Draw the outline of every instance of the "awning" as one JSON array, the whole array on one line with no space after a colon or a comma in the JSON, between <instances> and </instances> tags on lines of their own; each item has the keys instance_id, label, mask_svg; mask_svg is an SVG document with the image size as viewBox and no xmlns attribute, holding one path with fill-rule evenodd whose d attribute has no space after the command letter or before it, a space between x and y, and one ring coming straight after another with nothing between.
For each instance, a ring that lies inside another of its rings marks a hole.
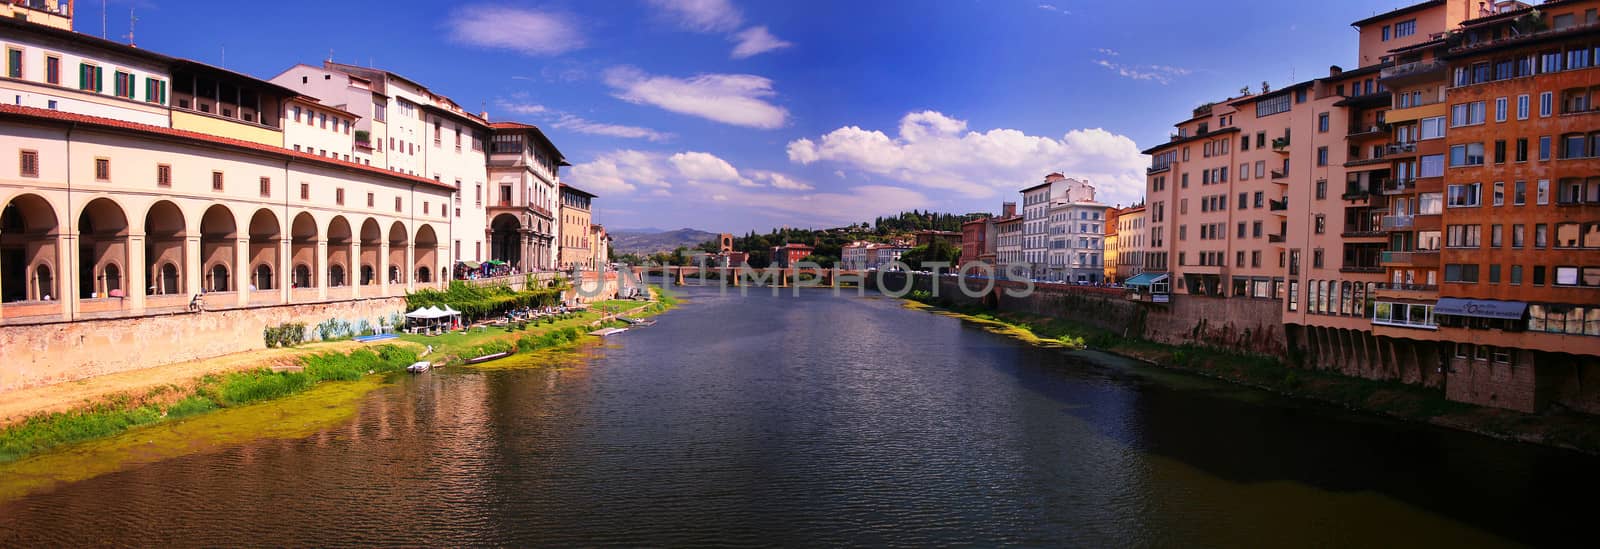
<instances>
[{"instance_id":1,"label":"awning","mask_svg":"<svg viewBox=\"0 0 1600 549\"><path fill-rule=\"evenodd\" d=\"M460 263L467 268L472 269L477 269L480 265L480 263L476 261L465 261Z\"/></svg>"},{"instance_id":2,"label":"awning","mask_svg":"<svg viewBox=\"0 0 1600 549\"><path fill-rule=\"evenodd\" d=\"M1515 320L1521 319L1527 309L1527 303L1523 302L1450 298L1440 298L1434 310L1434 314L1441 314L1485 318Z\"/></svg>"},{"instance_id":3,"label":"awning","mask_svg":"<svg viewBox=\"0 0 1600 549\"><path fill-rule=\"evenodd\" d=\"M1148 286L1168 280L1170 273L1162 272L1146 272L1135 276L1124 282L1124 286Z\"/></svg>"}]
</instances>

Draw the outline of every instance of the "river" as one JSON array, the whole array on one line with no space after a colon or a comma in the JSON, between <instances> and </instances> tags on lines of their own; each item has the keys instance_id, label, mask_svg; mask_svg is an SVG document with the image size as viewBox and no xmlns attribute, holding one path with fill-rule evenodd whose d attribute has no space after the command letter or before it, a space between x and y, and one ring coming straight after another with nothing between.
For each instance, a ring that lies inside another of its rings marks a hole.
<instances>
[{"instance_id":1,"label":"river","mask_svg":"<svg viewBox=\"0 0 1600 549\"><path fill-rule=\"evenodd\" d=\"M1567 452L1355 414L1165 370L1102 354L1038 348L881 297L836 297L823 290L740 295L686 288L684 303L651 327L627 331L557 363L541 356L481 369L448 368L395 381L356 399L354 414L290 437L211 443L0 503L0 546L169 545L190 546L471 545L1031 545L1038 546L1483 545L1554 544L1585 534L1600 476L1600 460Z\"/></svg>"}]
</instances>

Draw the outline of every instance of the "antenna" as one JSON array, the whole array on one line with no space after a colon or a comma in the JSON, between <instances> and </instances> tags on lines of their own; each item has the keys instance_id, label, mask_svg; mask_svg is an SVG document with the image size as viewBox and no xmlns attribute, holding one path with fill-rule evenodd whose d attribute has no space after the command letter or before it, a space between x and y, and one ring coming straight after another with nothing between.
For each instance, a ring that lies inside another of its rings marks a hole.
<instances>
[{"instance_id":1,"label":"antenna","mask_svg":"<svg viewBox=\"0 0 1600 549\"><path fill-rule=\"evenodd\" d=\"M225 44L219 44L221 51L221 61L218 65L225 68L226 64L226 53Z\"/></svg>"},{"instance_id":2,"label":"antenna","mask_svg":"<svg viewBox=\"0 0 1600 549\"><path fill-rule=\"evenodd\" d=\"M330 62L334 62L334 52L333 48L330 48L327 60Z\"/></svg>"},{"instance_id":3,"label":"antenna","mask_svg":"<svg viewBox=\"0 0 1600 549\"><path fill-rule=\"evenodd\" d=\"M130 5L130 16L129 31L127 34L127 38L130 46L135 45L135 30L137 18L134 12L135 8Z\"/></svg>"},{"instance_id":4,"label":"antenna","mask_svg":"<svg viewBox=\"0 0 1600 549\"><path fill-rule=\"evenodd\" d=\"M105 40L107 33L107 0L102 0L102 29L101 38Z\"/></svg>"}]
</instances>

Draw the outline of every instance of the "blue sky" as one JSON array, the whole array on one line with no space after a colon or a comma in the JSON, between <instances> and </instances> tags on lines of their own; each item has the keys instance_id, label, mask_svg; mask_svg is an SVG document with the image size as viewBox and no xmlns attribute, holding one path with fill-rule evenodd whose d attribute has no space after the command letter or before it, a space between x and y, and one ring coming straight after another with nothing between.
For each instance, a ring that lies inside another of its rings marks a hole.
<instances>
[{"instance_id":1,"label":"blue sky","mask_svg":"<svg viewBox=\"0 0 1600 549\"><path fill-rule=\"evenodd\" d=\"M1356 35L1349 22L1403 5L1396 1L1295 2L1248 0L1223 3L1050 0L835 1L659 0L436 2L343 2L197 3L156 0L107 0L107 37L126 41L130 7L137 16L137 45L268 78L296 63L316 64L324 59L381 67L414 79L493 119L540 124L571 161L563 180L598 194L596 221L614 227L696 228L739 232L781 226L834 226L912 208L957 212L991 211L1051 170L1092 180L1106 203L1129 203L1139 198L1146 161L1137 151L1160 141L1193 106L1268 81L1277 86L1326 74L1329 64L1354 65ZM78 1L77 31L100 33L99 0Z\"/></svg>"}]
</instances>

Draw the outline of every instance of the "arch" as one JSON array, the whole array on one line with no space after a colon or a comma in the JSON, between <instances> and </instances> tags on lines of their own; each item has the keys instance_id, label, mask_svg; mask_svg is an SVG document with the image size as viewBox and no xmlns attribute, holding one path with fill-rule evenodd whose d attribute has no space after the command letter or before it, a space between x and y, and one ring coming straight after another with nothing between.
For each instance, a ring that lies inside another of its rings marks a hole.
<instances>
[{"instance_id":1,"label":"arch","mask_svg":"<svg viewBox=\"0 0 1600 549\"><path fill-rule=\"evenodd\" d=\"M21 194L0 205L0 302L28 301L59 297L60 293L55 286L54 265L57 255L57 242L60 226L55 208L45 199L35 194Z\"/></svg>"},{"instance_id":2,"label":"arch","mask_svg":"<svg viewBox=\"0 0 1600 549\"><path fill-rule=\"evenodd\" d=\"M432 267L438 265L438 247L439 243L436 232L430 225L424 224L417 229L415 240L413 244L414 269L417 283L433 283Z\"/></svg>"},{"instance_id":3,"label":"arch","mask_svg":"<svg viewBox=\"0 0 1600 549\"><path fill-rule=\"evenodd\" d=\"M129 229L127 217L122 207L110 198L101 197L89 201L80 213L77 225L79 236L78 256L79 260L79 298L84 299L108 297L109 293L115 289L119 294L124 286L121 265L126 264Z\"/></svg>"},{"instance_id":4,"label":"arch","mask_svg":"<svg viewBox=\"0 0 1600 549\"><path fill-rule=\"evenodd\" d=\"M410 241L408 230L401 221L395 221L390 227L388 234L388 244L389 244L386 276L391 284L407 284L408 273L411 269L407 268L407 248Z\"/></svg>"},{"instance_id":5,"label":"arch","mask_svg":"<svg viewBox=\"0 0 1600 549\"><path fill-rule=\"evenodd\" d=\"M523 243L522 224L515 215L503 213L493 219L490 226L491 234L491 245L490 258L504 261L513 266L524 267L522 260Z\"/></svg>"},{"instance_id":6,"label":"arch","mask_svg":"<svg viewBox=\"0 0 1600 549\"><path fill-rule=\"evenodd\" d=\"M155 277L152 279L156 294L176 294L180 292L181 269L175 264L170 261L161 265Z\"/></svg>"},{"instance_id":7,"label":"arch","mask_svg":"<svg viewBox=\"0 0 1600 549\"><path fill-rule=\"evenodd\" d=\"M353 260L351 247L354 241L351 225L344 216L334 216L329 222L327 232L328 248L327 252L328 276L327 286L332 287L342 287L350 284L347 274Z\"/></svg>"},{"instance_id":8,"label":"arch","mask_svg":"<svg viewBox=\"0 0 1600 549\"><path fill-rule=\"evenodd\" d=\"M358 260L361 266L359 284L363 286L372 285L379 282L377 269L383 236L381 227L375 219L369 218L362 223L359 235L360 241L360 256Z\"/></svg>"},{"instance_id":9,"label":"arch","mask_svg":"<svg viewBox=\"0 0 1600 549\"><path fill-rule=\"evenodd\" d=\"M271 264L267 263L260 263L253 268L251 278L252 290L269 290L274 289L273 280L273 269Z\"/></svg>"},{"instance_id":10,"label":"arch","mask_svg":"<svg viewBox=\"0 0 1600 549\"><path fill-rule=\"evenodd\" d=\"M188 229L182 210L173 201L161 200L154 203L147 209L144 223L147 294L156 295L176 294L181 292L181 277L187 260L184 247Z\"/></svg>"},{"instance_id":11,"label":"arch","mask_svg":"<svg viewBox=\"0 0 1600 549\"><path fill-rule=\"evenodd\" d=\"M291 283L293 288L305 288L314 287L318 284L317 277L313 275L324 260L318 252L319 228L313 216L308 212L302 212L294 216L290 226L290 262L294 267ZM305 271L305 277L300 276L302 267Z\"/></svg>"},{"instance_id":12,"label":"arch","mask_svg":"<svg viewBox=\"0 0 1600 549\"><path fill-rule=\"evenodd\" d=\"M230 288L230 272L228 264L222 262L218 262L210 267L207 273L205 289L210 292L227 292Z\"/></svg>"},{"instance_id":13,"label":"arch","mask_svg":"<svg viewBox=\"0 0 1600 549\"><path fill-rule=\"evenodd\" d=\"M199 230L201 245L201 256L198 260L205 266L202 290L208 292L225 292L234 289L231 275L234 270L236 251L239 234L236 218L233 212L221 204L215 204L206 209L202 215Z\"/></svg>"}]
</instances>

